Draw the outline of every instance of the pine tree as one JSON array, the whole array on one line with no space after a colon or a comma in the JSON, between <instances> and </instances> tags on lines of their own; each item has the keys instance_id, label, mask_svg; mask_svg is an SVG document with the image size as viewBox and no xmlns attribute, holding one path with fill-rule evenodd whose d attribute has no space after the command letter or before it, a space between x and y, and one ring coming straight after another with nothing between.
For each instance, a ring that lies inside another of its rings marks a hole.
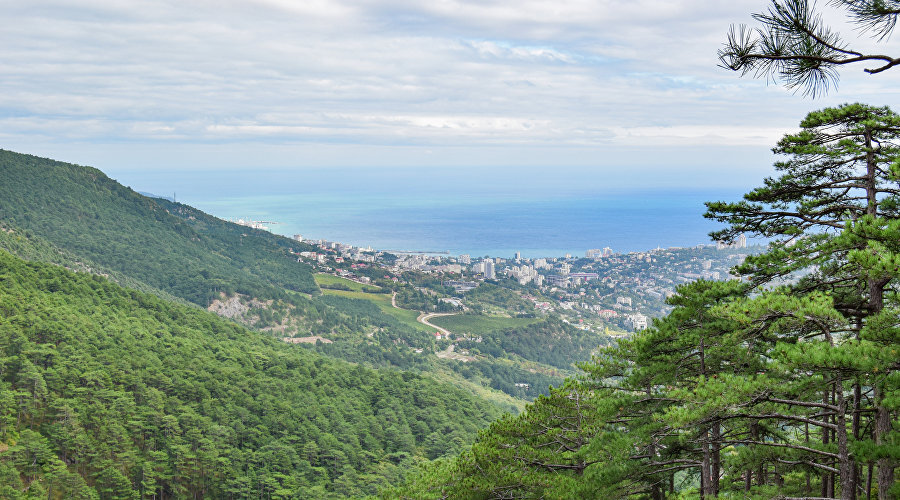
<instances>
[{"instance_id":1,"label":"pine tree","mask_svg":"<svg viewBox=\"0 0 900 500\"><path fill-rule=\"evenodd\" d=\"M750 192L739 203L709 202L706 217L729 224L726 229L712 233L713 238L729 240L742 232L773 239L766 253L748 258L737 270L758 286L783 278L797 280L784 295L828 293L833 309L845 319L843 325L829 327L840 332L819 333L834 338L826 351L840 350L849 341L864 343L879 339L880 349L896 348L896 340L889 335L891 319L896 320L895 311L884 312L887 293L892 301L896 299L898 241L896 228L900 217L900 145L900 118L889 109L852 104L810 113L801 124L801 132L783 137L774 151L788 158L775 164L781 177L765 179L765 185ZM888 445L897 410L886 396L897 364L868 367L883 370L876 381L865 367L832 364L820 372L835 391L835 397L843 397L843 383L834 378L843 373L855 379L852 389L854 410L852 434L857 437L860 432L860 407L864 383L874 384L875 441L882 444L883 457L878 460L879 495L886 499L894 482L893 471L896 461ZM799 328L794 343L800 341L806 330ZM796 272L810 272L798 280Z\"/></svg>"},{"instance_id":2,"label":"pine tree","mask_svg":"<svg viewBox=\"0 0 900 500\"><path fill-rule=\"evenodd\" d=\"M849 47L840 34L833 30L815 10L815 3L808 0L773 0L767 12L754 14L753 18L761 24L760 28L750 29L746 26L732 27L727 36L725 47L719 51L720 66L734 71L783 82L788 88L802 89L805 94L814 96L824 93L837 84L839 66L861 63L868 65L866 72L870 74L880 73L900 64L900 58L874 53L867 54ZM880 41L886 40L893 32L900 9L900 0L833 0L828 2L845 10L848 17L863 32Z\"/></svg>"}]
</instances>

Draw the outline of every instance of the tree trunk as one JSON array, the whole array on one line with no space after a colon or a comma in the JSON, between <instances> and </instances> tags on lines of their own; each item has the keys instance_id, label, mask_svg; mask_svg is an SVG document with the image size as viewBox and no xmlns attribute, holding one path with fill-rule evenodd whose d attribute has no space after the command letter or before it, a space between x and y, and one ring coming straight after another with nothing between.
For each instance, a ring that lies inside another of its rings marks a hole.
<instances>
[{"instance_id":1,"label":"tree trunk","mask_svg":"<svg viewBox=\"0 0 900 500\"><path fill-rule=\"evenodd\" d=\"M705 500L707 495L714 496L710 486L710 465L711 461L710 457L709 428L704 428L701 433L702 447L701 475L700 488L700 496L701 500Z\"/></svg>"},{"instance_id":2,"label":"tree trunk","mask_svg":"<svg viewBox=\"0 0 900 500\"><path fill-rule=\"evenodd\" d=\"M885 445L885 437L891 430L892 425L889 410L883 406L881 390L876 383L875 394L876 404L875 431L876 445ZM879 459L877 463L878 469L877 475L878 489L878 500L891 498L889 492L894 483L894 469L895 465L890 457Z\"/></svg>"},{"instance_id":3,"label":"tree trunk","mask_svg":"<svg viewBox=\"0 0 900 500\"><path fill-rule=\"evenodd\" d=\"M822 475L822 487L821 496L825 498L831 498L830 480L832 476L830 473L824 472ZM830 430L824 426L822 429L822 440L823 448L827 449L830 442ZM823 401L825 404L829 404L829 392L826 388L823 393ZM829 416L825 415L822 420L827 423L829 422Z\"/></svg>"},{"instance_id":4,"label":"tree trunk","mask_svg":"<svg viewBox=\"0 0 900 500\"><path fill-rule=\"evenodd\" d=\"M758 466L756 473L756 484L760 486L765 485L765 464L761 462ZM759 441L761 438L759 431L759 427L757 423L753 423L750 428L751 434L751 439L754 441Z\"/></svg>"},{"instance_id":5,"label":"tree trunk","mask_svg":"<svg viewBox=\"0 0 900 500\"><path fill-rule=\"evenodd\" d=\"M860 438L860 426L861 420L860 416L861 408L861 398L862 396L861 385L858 379L853 383L853 409L851 431L855 442L858 442ZM853 463L850 487L853 493L851 498L855 500L857 496L857 492L859 488L860 474L861 470L859 465L854 458Z\"/></svg>"},{"instance_id":6,"label":"tree trunk","mask_svg":"<svg viewBox=\"0 0 900 500\"><path fill-rule=\"evenodd\" d=\"M811 478L810 472L807 470L805 474L806 486L805 493L810 494L812 493ZM810 443L809 432L809 423L805 423L805 445L808 447Z\"/></svg>"},{"instance_id":7,"label":"tree trunk","mask_svg":"<svg viewBox=\"0 0 900 500\"><path fill-rule=\"evenodd\" d=\"M849 452L846 419L847 402L843 395L842 375L839 370L836 375L835 388L834 392L836 405L839 409L835 416L834 423L838 426L835 431L835 435L838 446L839 465L840 495L841 500L854 500L855 496L855 489L852 478L855 467Z\"/></svg>"},{"instance_id":8,"label":"tree trunk","mask_svg":"<svg viewBox=\"0 0 900 500\"><path fill-rule=\"evenodd\" d=\"M867 468L866 492L866 500L871 500L871 494L872 484L873 472L874 464L870 461Z\"/></svg>"},{"instance_id":9,"label":"tree trunk","mask_svg":"<svg viewBox=\"0 0 900 500\"><path fill-rule=\"evenodd\" d=\"M720 489L719 479L721 475L721 458L720 454L721 444L721 428L720 423L717 419L712 425L711 436L711 443L712 447L711 452L711 472L710 476L711 488L714 497L717 497Z\"/></svg>"}]
</instances>

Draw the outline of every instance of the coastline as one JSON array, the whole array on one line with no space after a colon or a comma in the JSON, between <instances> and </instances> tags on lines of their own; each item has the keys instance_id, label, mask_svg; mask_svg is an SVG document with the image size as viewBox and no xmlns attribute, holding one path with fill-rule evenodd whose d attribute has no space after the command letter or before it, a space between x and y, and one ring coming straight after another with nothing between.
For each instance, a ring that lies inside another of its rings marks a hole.
<instances>
[{"instance_id":1,"label":"coastline","mask_svg":"<svg viewBox=\"0 0 900 500\"><path fill-rule=\"evenodd\" d=\"M711 243L707 235L716 225L702 218L703 202L717 198L714 193L640 196L579 197L567 196L537 200L489 197L452 200L424 196L406 197L399 203L383 196L359 196L334 192L311 195L262 195L249 193L245 196L184 198L184 202L222 219L248 219L278 221L279 225L269 228L272 232L290 237L299 233L306 239L334 241L361 247L370 246L379 250L448 252L452 255L511 257L517 252L526 258L580 256L588 249L610 247L617 252L644 251L659 247L689 247Z\"/></svg>"}]
</instances>

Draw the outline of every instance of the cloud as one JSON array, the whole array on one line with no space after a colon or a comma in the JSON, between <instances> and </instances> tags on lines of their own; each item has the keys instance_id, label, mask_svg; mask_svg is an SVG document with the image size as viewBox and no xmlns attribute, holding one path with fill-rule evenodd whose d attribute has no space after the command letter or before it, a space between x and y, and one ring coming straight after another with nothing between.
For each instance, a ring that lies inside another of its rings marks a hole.
<instances>
[{"instance_id":1,"label":"cloud","mask_svg":"<svg viewBox=\"0 0 900 500\"><path fill-rule=\"evenodd\" d=\"M636 127L615 129L616 142L622 144L630 144L634 145L651 143L660 146L674 146L723 145L742 146L755 145L763 147L772 146L784 135L786 131L778 128L767 128L744 126L724 126L706 125L684 126L679 125L666 127Z\"/></svg>"},{"instance_id":2,"label":"cloud","mask_svg":"<svg viewBox=\"0 0 900 500\"><path fill-rule=\"evenodd\" d=\"M358 162L390 163L404 147L429 149L432 158L451 157L449 150L507 146L523 152L551 147L557 161L584 164L584 147L641 147L641 154L672 161L672 147L693 151L700 145L770 147L780 133L796 125L808 109L846 100L837 96L813 104L758 81L744 80L715 67L715 53L730 22L746 22L760 1L715 2L643 0L624 2L608 0L445 0L430 2L406 0L240 0L181 2L170 0L129 2L34 0L5 5L5 28L0 34L0 125L6 146L43 141L57 150L65 144L115 143L146 144L148 150L164 151L159 144L184 148L232 142L257 153L253 157L279 165L293 160L279 146L298 144L339 145L376 147L386 158L359 157ZM876 97L895 92L881 80L852 77L846 80L864 91L860 97ZM316 160L328 164L325 153Z\"/></svg>"},{"instance_id":3,"label":"cloud","mask_svg":"<svg viewBox=\"0 0 900 500\"><path fill-rule=\"evenodd\" d=\"M490 41L483 41L478 40L466 42L483 58L516 60L527 62L556 62L574 64L576 59L572 56L548 47L513 46L507 43Z\"/></svg>"}]
</instances>

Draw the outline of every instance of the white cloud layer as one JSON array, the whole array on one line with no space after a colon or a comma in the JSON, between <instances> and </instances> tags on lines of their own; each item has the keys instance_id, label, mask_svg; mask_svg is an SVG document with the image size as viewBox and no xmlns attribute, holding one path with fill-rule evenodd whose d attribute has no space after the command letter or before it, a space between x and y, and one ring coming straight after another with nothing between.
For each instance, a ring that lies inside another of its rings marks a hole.
<instances>
[{"instance_id":1,"label":"white cloud layer","mask_svg":"<svg viewBox=\"0 0 900 500\"><path fill-rule=\"evenodd\" d=\"M853 99L890 105L897 95L894 74L860 77L858 68L847 68L843 91L815 102L717 68L715 54L730 24L750 21L750 13L765 7L765 0L717 2L682 0L432 0L259 0L129 1L0 0L5 26L0 35L0 147L43 154L41 147L65 155L67 143L76 158L59 158L122 168L147 166L127 154L91 156L89 145L133 144L137 150L154 152L157 163L180 164L173 151L224 145L242 148L263 165L311 164L404 165L435 151L461 162L499 165L527 157L529 148L556 153L532 157L569 166L618 161L624 150L643 155L643 162L709 163L696 157L709 147L770 147L782 133L790 131L809 110ZM365 156L317 153L304 159L302 151L333 151L339 146L366 148ZM494 152L505 147L517 150L507 158Z\"/></svg>"}]
</instances>

